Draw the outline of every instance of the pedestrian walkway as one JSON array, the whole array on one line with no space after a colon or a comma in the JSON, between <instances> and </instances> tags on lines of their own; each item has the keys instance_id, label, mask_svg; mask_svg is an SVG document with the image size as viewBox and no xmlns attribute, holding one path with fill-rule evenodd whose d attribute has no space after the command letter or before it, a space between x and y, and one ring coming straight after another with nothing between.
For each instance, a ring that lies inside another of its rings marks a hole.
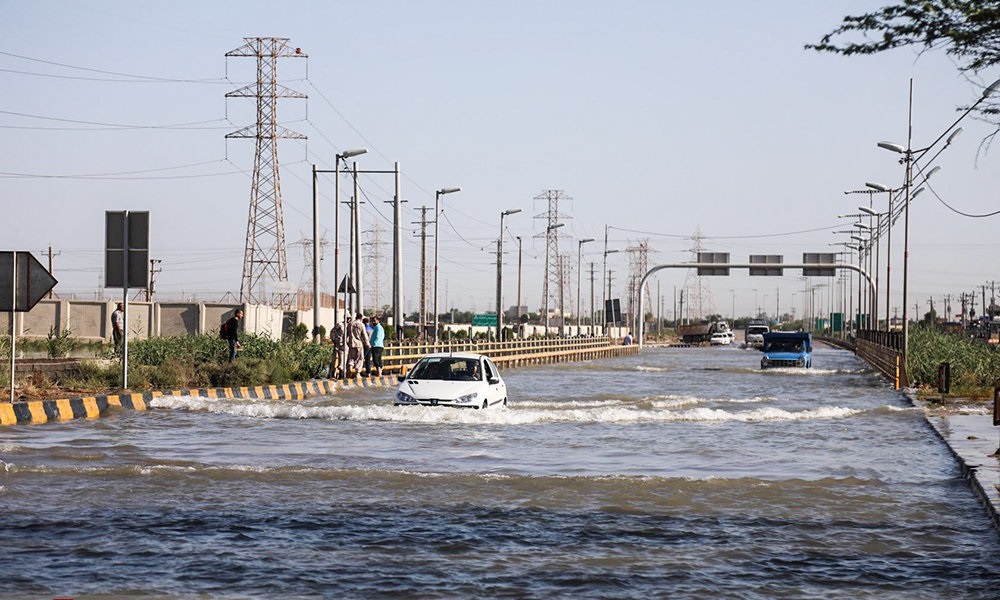
<instances>
[{"instance_id":1,"label":"pedestrian walkway","mask_svg":"<svg viewBox=\"0 0 1000 600\"><path fill-rule=\"evenodd\" d=\"M951 450L974 490L980 497L998 528L1000 528L1000 458L996 454L1000 444L1000 428L993 425L992 415L984 409L971 409L973 410L946 414L936 414L932 411L928 411L927 420ZM923 406L918 401L916 406Z\"/></svg>"}]
</instances>

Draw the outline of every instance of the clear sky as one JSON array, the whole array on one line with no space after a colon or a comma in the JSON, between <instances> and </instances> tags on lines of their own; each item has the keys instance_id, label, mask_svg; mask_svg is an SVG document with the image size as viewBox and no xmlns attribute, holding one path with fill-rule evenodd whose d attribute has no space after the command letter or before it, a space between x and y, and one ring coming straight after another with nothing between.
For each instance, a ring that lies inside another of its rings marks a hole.
<instances>
[{"instance_id":1,"label":"clear sky","mask_svg":"<svg viewBox=\"0 0 1000 600\"><path fill-rule=\"evenodd\" d=\"M289 276L293 284L309 285L302 240L311 237L311 165L330 170L337 151L368 146L359 169L402 169L405 311L417 308L419 207L434 205L434 189L460 185L463 191L442 197L440 307L487 312L495 305L495 247L501 210L524 209L506 219L504 307L516 303L517 236L523 237L523 304L536 311L541 303L545 204L533 199L551 189L565 192L559 251L568 255L567 305L575 306L578 239L596 238L583 246L585 308L592 261L600 284L607 230L614 296L624 296L631 247L649 243L648 265L689 261L699 231L703 250L730 253L732 262L746 262L750 254L779 254L796 263L804 252L840 252L852 219L867 196L843 194L870 181L898 187L904 178L898 155L876 147L878 141L906 142L909 81L913 79L913 148L929 144L956 119L956 108L975 99L1000 73L987 73L975 84L963 79L943 52L924 55L906 49L871 57L840 57L803 49L851 15L885 5L881 0L721 2L508 0L504 2L387 0L280 3L256 1L89 2L0 0L0 130L3 249L52 251L60 296L103 297L104 210L148 210L151 214L151 257L161 260L156 289L160 298L214 301L239 293L253 162L253 140L226 140L224 135L254 122L254 101L223 97L255 77L255 59L224 57L247 37L287 37L310 58L279 60L280 81L309 98L278 101L280 124L309 138L279 142ZM944 296L952 295L951 315L959 312L958 295L975 291L979 313L982 286L997 280L998 216L970 218L997 211L997 151L980 148L989 126L968 117L964 132L935 163L943 167L910 211L909 306L945 314ZM754 277L736 269L731 276L710 278L705 293L719 313L802 312L807 295L828 307L829 279ZM391 176L363 177L362 229L381 228L380 305L391 301ZM324 288L332 288L333 176L320 179ZM672 269L652 280L668 313L689 272ZM892 306L900 307L903 220L893 229ZM886 195L876 195L873 207L886 211Z\"/></svg>"}]
</instances>

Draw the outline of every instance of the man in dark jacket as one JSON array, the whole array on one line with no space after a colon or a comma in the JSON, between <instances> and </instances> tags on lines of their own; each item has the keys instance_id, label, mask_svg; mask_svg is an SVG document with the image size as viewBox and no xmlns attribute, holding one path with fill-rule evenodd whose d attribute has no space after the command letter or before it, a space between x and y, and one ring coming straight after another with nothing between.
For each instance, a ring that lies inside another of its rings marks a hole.
<instances>
[{"instance_id":1,"label":"man in dark jacket","mask_svg":"<svg viewBox=\"0 0 1000 600\"><path fill-rule=\"evenodd\" d=\"M239 322L243 317L244 313L242 309L237 309L232 317L226 321L223 327L223 333L222 337L228 341L229 347L229 362L233 362L236 356L237 351L240 347L238 342Z\"/></svg>"}]
</instances>

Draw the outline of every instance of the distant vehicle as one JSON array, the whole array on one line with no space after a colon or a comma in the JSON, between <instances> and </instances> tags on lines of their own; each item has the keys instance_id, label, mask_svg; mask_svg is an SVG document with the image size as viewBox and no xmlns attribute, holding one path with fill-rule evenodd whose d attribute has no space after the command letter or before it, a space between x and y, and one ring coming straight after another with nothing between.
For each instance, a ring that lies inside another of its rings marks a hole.
<instances>
[{"instance_id":1,"label":"distant vehicle","mask_svg":"<svg viewBox=\"0 0 1000 600\"><path fill-rule=\"evenodd\" d=\"M709 341L711 345L715 346L720 345L730 345L732 341L732 337L729 332L725 333L718 332L720 333L713 333L711 336Z\"/></svg>"},{"instance_id":2,"label":"distant vehicle","mask_svg":"<svg viewBox=\"0 0 1000 600\"><path fill-rule=\"evenodd\" d=\"M398 376L400 383L394 395L394 405L414 405L443 406L484 409L494 405L507 406L507 388L495 364L487 356L471 353L436 353L423 356L407 374Z\"/></svg>"},{"instance_id":3,"label":"distant vehicle","mask_svg":"<svg viewBox=\"0 0 1000 600\"><path fill-rule=\"evenodd\" d=\"M769 332L764 334L763 353L760 364L762 369L781 367L798 367L811 368L812 337L810 333L796 332Z\"/></svg>"},{"instance_id":4,"label":"distant vehicle","mask_svg":"<svg viewBox=\"0 0 1000 600\"><path fill-rule=\"evenodd\" d=\"M684 343L697 343L709 341L714 333L726 333L730 332L730 328L727 322L723 321L715 321L702 323L676 326L675 331Z\"/></svg>"},{"instance_id":5,"label":"distant vehicle","mask_svg":"<svg viewBox=\"0 0 1000 600\"><path fill-rule=\"evenodd\" d=\"M749 347L758 348L762 348L764 341L764 335L770 331L769 325L762 321L750 321L747 325L744 332L744 342Z\"/></svg>"}]
</instances>

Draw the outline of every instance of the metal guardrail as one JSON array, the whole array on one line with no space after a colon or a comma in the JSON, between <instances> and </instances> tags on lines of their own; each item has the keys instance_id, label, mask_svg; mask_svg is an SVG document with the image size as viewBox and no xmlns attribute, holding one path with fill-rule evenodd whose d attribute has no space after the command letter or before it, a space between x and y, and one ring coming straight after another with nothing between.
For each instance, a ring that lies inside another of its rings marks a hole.
<instances>
[{"instance_id":1,"label":"metal guardrail","mask_svg":"<svg viewBox=\"0 0 1000 600\"><path fill-rule=\"evenodd\" d=\"M634 348L630 346L615 346L609 337L586 337L584 338L545 338L497 342L469 341L432 344L418 343L386 346L383 355L384 373L401 373L426 354L442 352L469 352L487 355L500 366L513 365L529 362L531 358L544 359L563 357L567 358L594 355L599 352L608 352L616 348Z\"/></svg>"}]
</instances>

